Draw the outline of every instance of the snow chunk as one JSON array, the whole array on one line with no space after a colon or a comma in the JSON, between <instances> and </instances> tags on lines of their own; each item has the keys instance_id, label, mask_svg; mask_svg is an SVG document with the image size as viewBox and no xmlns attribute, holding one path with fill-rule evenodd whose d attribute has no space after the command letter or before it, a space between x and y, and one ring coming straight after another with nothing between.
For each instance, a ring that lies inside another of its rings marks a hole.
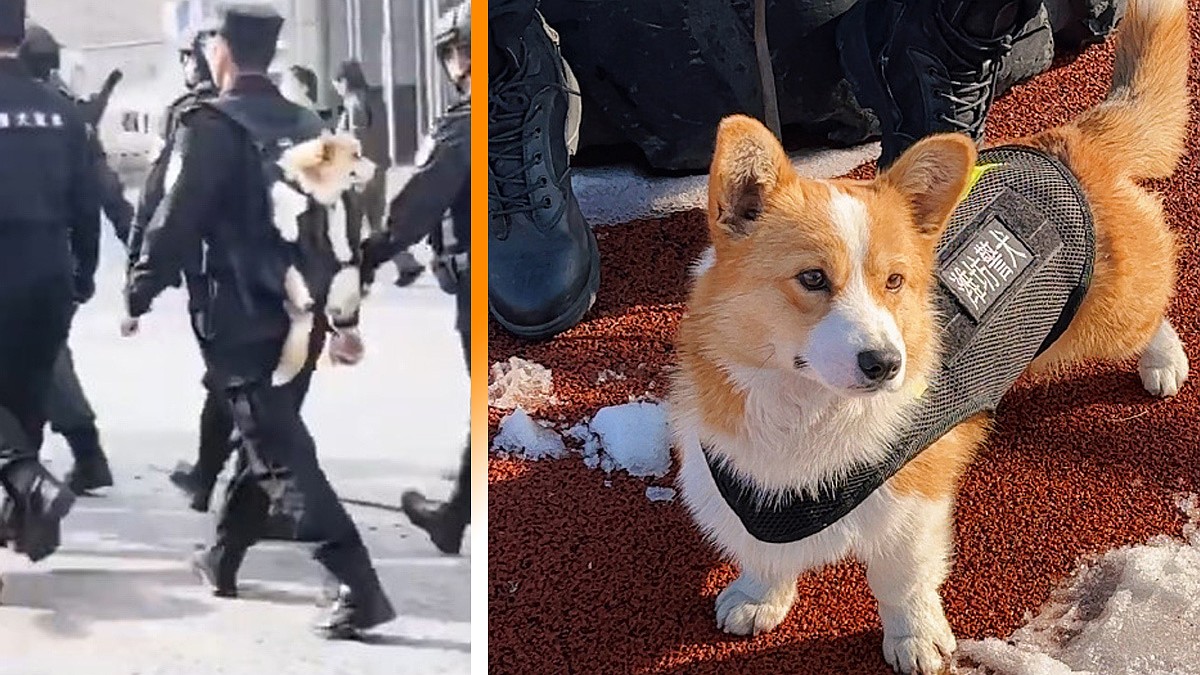
<instances>
[{"instance_id":1,"label":"snow chunk","mask_svg":"<svg viewBox=\"0 0 1200 675\"><path fill-rule=\"evenodd\" d=\"M515 411L501 420L499 432L495 438L494 449L509 452L533 460L564 457L567 453L565 445L558 433L535 422L522 408L518 407Z\"/></svg>"},{"instance_id":2,"label":"snow chunk","mask_svg":"<svg viewBox=\"0 0 1200 675\"><path fill-rule=\"evenodd\" d=\"M490 371L488 393L488 402L490 407L505 410L522 408L536 412L540 407L557 402L553 394L552 374L550 370L539 364L513 356L506 362L493 363Z\"/></svg>"},{"instance_id":3,"label":"snow chunk","mask_svg":"<svg viewBox=\"0 0 1200 675\"><path fill-rule=\"evenodd\" d=\"M627 379L624 374L609 369L605 369L598 374L597 380L596 384L601 384L613 381L621 381Z\"/></svg>"},{"instance_id":4,"label":"snow chunk","mask_svg":"<svg viewBox=\"0 0 1200 675\"><path fill-rule=\"evenodd\" d=\"M676 495L675 489L667 487L663 487L651 486L646 489L646 496L651 502L668 501L673 501Z\"/></svg>"},{"instance_id":5,"label":"snow chunk","mask_svg":"<svg viewBox=\"0 0 1200 675\"><path fill-rule=\"evenodd\" d=\"M984 664L995 672L1007 675L1092 675L1091 673L1075 671L1069 666L1043 653L1016 646L995 638L988 638L982 641L960 641L957 655L968 657L978 663Z\"/></svg>"},{"instance_id":6,"label":"snow chunk","mask_svg":"<svg viewBox=\"0 0 1200 675\"><path fill-rule=\"evenodd\" d=\"M982 666L981 670L959 668L960 673L1011 675L1101 675L1159 675L1200 673L1200 536L1196 535L1197 500L1193 496L1176 502L1192 521L1186 526L1187 542L1160 536L1145 544L1116 549L1083 562L1067 582L1053 593L1049 601L1029 623L1015 632L1009 640L960 641L958 654Z\"/></svg>"},{"instance_id":7,"label":"snow chunk","mask_svg":"<svg viewBox=\"0 0 1200 675\"><path fill-rule=\"evenodd\" d=\"M636 402L600 409L590 424L591 431L599 438L607 457L611 457L616 466L635 476L664 476L670 469L669 436L667 418L663 405L646 402Z\"/></svg>"}]
</instances>

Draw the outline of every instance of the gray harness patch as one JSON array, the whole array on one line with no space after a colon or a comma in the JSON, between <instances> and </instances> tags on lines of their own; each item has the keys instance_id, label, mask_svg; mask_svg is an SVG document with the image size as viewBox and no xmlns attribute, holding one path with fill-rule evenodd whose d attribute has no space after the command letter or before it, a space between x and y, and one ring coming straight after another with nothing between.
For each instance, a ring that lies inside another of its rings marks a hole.
<instances>
[{"instance_id":1,"label":"gray harness patch","mask_svg":"<svg viewBox=\"0 0 1200 675\"><path fill-rule=\"evenodd\" d=\"M751 535L767 543L792 543L816 534L843 518L922 451L961 422L981 412L993 413L1001 398L1033 360L1059 338L1074 316L1090 284L1095 247L1092 214L1077 180L1059 160L1030 148L1010 146L981 151L978 165L991 165L953 213L938 248L937 288L934 295L943 349L942 363L911 415L910 422L883 462L855 466L843 476L828 478L815 496L800 492L764 493L705 445L701 445L718 491Z\"/></svg>"},{"instance_id":2,"label":"gray harness patch","mask_svg":"<svg viewBox=\"0 0 1200 675\"><path fill-rule=\"evenodd\" d=\"M1033 255L1025 245L1009 229L999 217L993 215L986 218L978 231L936 272L943 286L954 295L964 310L968 312L974 320L979 321L1032 263Z\"/></svg>"}]
</instances>

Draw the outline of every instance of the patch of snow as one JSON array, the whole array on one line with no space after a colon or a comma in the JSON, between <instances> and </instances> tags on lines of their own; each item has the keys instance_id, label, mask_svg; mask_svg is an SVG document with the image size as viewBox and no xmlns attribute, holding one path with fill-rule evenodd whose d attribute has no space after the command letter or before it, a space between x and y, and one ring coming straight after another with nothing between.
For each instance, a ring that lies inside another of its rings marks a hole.
<instances>
[{"instance_id":1,"label":"patch of snow","mask_svg":"<svg viewBox=\"0 0 1200 675\"><path fill-rule=\"evenodd\" d=\"M669 435L667 417L663 406L645 401L602 408L590 423L591 430L600 438L604 452L614 460L618 466L634 476L664 476L670 469Z\"/></svg>"},{"instance_id":2,"label":"patch of snow","mask_svg":"<svg viewBox=\"0 0 1200 675\"><path fill-rule=\"evenodd\" d=\"M603 455L600 460L600 468L606 473L611 473L615 469L619 467L614 460L608 455Z\"/></svg>"},{"instance_id":3,"label":"patch of snow","mask_svg":"<svg viewBox=\"0 0 1200 675\"><path fill-rule=\"evenodd\" d=\"M626 376L623 374L609 369L605 369L598 374L597 380L596 384L602 384L611 381L618 381L625 380Z\"/></svg>"},{"instance_id":4,"label":"patch of snow","mask_svg":"<svg viewBox=\"0 0 1200 675\"><path fill-rule=\"evenodd\" d=\"M1025 626L1017 630L1007 641L991 638L981 641L960 641L958 655L977 663L979 668L959 668L959 673L979 675L1200 675L1200 542L1196 518L1200 513L1197 497L1191 495L1176 502L1190 519L1185 531L1186 541L1159 536L1142 545L1122 547L1083 562L1069 580L1053 593L1046 605Z\"/></svg>"},{"instance_id":5,"label":"patch of snow","mask_svg":"<svg viewBox=\"0 0 1200 675\"><path fill-rule=\"evenodd\" d=\"M518 407L514 412L502 419L494 444L494 449L507 452L530 459L560 458L566 456L567 449L560 435L552 429L541 426L528 415L524 409Z\"/></svg>"},{"instance_id":6,"label":"patch of snow","mask_svg":"<svg viewBox=\"0 0 1200 675\"><path fill-rule=\"evenodd\" d=\"M539 408L556 402L553 392L552 374L550 370L539 364L513 356L506 362L498 362L491 365L488 392L488 402L490 407L505 410L522 408L536 412Z\"/></svg>"},{"instance_id":7,"label":"patch of snow","mask_svg":"<svg viewBox=\"0 0 1200 675\"><path fill-rule=\"evenodd\" d=\"M565 430L561 435L532 419L521 406L501 421L493 449L529 459L560 458L577 449L586 467L610 473L617 470L624 470L634 477L663 476L670 470L671 460L669 434L664 404L647 401L635 402L603 408L589 421L582 422ZM676 491L668 488L648 487L646 494L653 501L671 501ZM575 441L571 449L567 447L564 438ZM612 486L606 479L605 486Z\"/></svg>"},{"instance_id":8,"label":"patch of snow","mask_svg":"<svg viewBox=\"0 0 1200 675\"><path fill-rule=\"evenodd\" d=\"M651 502L668 501L673 501L676 495L676 490L668 487L663 487L651 486L646 489L646 496Z\"/></svg>"},{"instance_id":9,"label":"patch of snow","mask_svg":"<svg viewBox=\"0 0 1200 675\"><path fill-rule=\"evenodd\" d=\"M589 467L594 468L599 464L599 457L602 450L602 444L600 439L592 430L587 423L580 423L567 431L566 434L570 437L582 443L581 452L586 462L593 459L595 463L589 463Z\"/></svg>"}]
</instances>

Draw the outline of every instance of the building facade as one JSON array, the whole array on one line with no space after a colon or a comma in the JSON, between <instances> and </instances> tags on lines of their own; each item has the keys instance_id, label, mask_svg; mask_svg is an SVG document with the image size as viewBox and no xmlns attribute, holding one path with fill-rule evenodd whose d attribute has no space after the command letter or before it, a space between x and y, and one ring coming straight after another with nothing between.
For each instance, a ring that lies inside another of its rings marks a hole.
<instances>
[{"instance_id":1,"label":"building facade","mask_svg":"<svg viewBox=\"0 0 1200 675\"><path fill-rule=\"evenodd\" d=\"M433 54L431 44L437 17L453 3L447 0L274 0L275 8L287 19L275 68L280 70L294 64L306 66L316 72L321 83L319 103L324 106L336 105L337 101L330 83L332 75L344 60L359 60L370 84L382 87L389 111L389 136L392 140L393 163L411 163L420 136L444 107L450 93ZM179 27L181 20L196 21L211 12L212 0L175 0L166 10Z\"/></svg>"}]
</instances>

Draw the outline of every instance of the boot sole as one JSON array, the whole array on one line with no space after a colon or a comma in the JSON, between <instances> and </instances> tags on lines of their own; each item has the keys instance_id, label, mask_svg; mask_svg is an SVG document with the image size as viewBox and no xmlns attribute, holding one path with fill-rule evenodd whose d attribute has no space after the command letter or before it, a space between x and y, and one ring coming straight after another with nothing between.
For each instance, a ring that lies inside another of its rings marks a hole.
<instances>
[{"instance_id":1,"label":"boot sole","mask_svg":"<svg viewBox=\"0 0 1200 675\"><path fill-rule=\"evenodd\" d=\"M584 293L577 298L566 311L551 321L535 326L527 326L514 324L506 320L497 312L489 299L489 311L492 317L508 332L520 338L531 341L546 340L577 325L594 305L600 282L600 264L597 240L590 225L587 229L589 254L591 265L588 282Z\"/></svg>"},{"instance_id":2,"label":"boot sole","mask_svg":"<svg viewBox=\"0 0 1200 675\"><path fill-rule=\"evenodd\" d=\"M47 557L57 550L61 539L61 521L70 511L76 500L76 496L67 487L63 486L45 511L43 518L39 519L38 526L30 527L25 538L28 543L27 550L27 555L32 562L37 562Z\"/></svg>"},{"instance_id":3,"label":"boot sole","mask_svg":"<svg viewBox=\"0 0 1200 675\"><path fill-rule=\"evenodd\" d=\"M210 575L210 570L194 556L189 561L191 570L202 583L209 587L215 597L231 599L237 599L237 589L231 590L222 588L218 585L215 576Z\"/></svg>"}]
</instances>

